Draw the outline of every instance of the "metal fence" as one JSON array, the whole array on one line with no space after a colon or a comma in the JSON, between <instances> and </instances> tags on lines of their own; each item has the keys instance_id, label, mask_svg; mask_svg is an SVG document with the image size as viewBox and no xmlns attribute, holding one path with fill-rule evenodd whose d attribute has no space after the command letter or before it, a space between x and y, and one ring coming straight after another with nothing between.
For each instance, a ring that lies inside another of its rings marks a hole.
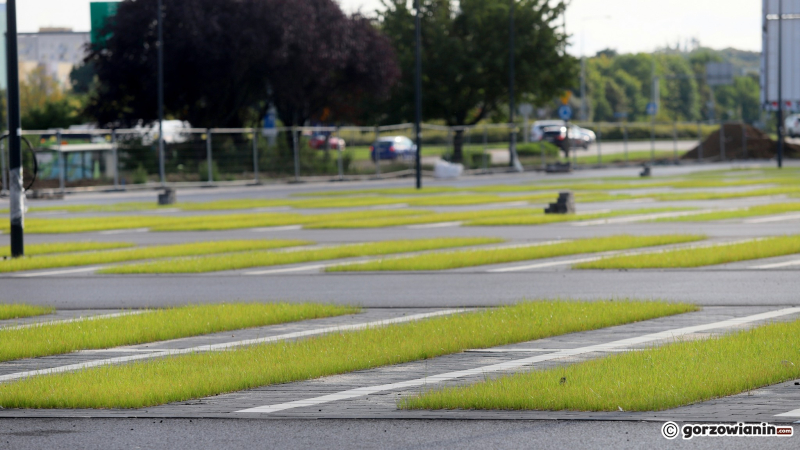
<instances>
[{"instance_id":1,"label":"metal fence","mask_svg":"<svg viewBox=\"0 0 800 450\"><path fill-rule=\"evenodd\" d=\"M412 123L377 127L295 127L266 130L250 128L181 129L164 137L164 183L203 185L260 183L268 180L361 179L410 176L413 172L415 158L401 157L388 159L372 158L371 146L380 138L395 137L413 138L414 132ZM97 187L120 189L160 186L162 182L156 134L140 129L110 130L26 130L22 132L34 151L23 153L25 172L32 173L34 153L40 171L32 189L62 191ZM595 167L609 164L674 163L688 160L682 155L693 149L693 160L708 161L752 158L747 149L760 136L751 136L752 129L742 124L680 123L577 123L581 127L595 132L596 140L583 149L581 140L575 139L569 153L575 167ZM452 160L460 143L466 174L508 170L513 161L509 150L511 133L515 134L517 156L526 170L542 170L550 163L566 161L564 149L548 143L529 141L528 131L515 124L485 124L463 127L424 124L422 128L422 167L429 172L439 159ZM3 140L0 146L3 191L7 186L6 153Z\"/></svg>"}]
</instances>

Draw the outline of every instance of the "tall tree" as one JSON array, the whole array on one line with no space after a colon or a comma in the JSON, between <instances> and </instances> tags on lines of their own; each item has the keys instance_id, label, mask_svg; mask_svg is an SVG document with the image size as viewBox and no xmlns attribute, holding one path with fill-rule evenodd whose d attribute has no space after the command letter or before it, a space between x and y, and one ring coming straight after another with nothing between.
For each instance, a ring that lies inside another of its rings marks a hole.
<instances>
[{"instance_id":1,"label":"tall tree","mask_svg":"<svg viewBox=\"0 0 800 450\"><path fill-rule=\"evenodd\" d=\"M508 100L509 60L509 7L515 2L514 26L515 30L515 97L530 97L543 104L565 88L574 85L577 62L565 52L566 38L556 21L564 12L566 3L543 0L462 0L456 3L449 0L420 0L422 17L423 115L426 119L442 119L450 126L472 125L485 118ZM407 0L382 0L386 10L380 13L382 29L391 40L404 70L400 82L384 107L384 120L394 122L411 120L413 116L414 17ZM463 131L456 131L454 138L454 161L462 160Z\"/></svg>"}]
</instances>

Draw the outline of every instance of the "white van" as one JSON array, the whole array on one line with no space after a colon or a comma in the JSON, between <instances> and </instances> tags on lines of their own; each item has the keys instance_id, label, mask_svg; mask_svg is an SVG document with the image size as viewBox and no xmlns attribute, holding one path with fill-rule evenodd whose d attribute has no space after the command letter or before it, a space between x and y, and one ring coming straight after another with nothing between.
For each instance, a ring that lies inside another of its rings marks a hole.
<instances>
[{"instance_id":1,"label":"white van","mask_svg":"<svg viewBox=\"0 0 800 450\"><path fill-rule=\"evenodd\" d=\"M789 116L785 120L785 134L788 136L793 138L800 137L800 114L794 114Z\"/></svg>"}]
</instances>

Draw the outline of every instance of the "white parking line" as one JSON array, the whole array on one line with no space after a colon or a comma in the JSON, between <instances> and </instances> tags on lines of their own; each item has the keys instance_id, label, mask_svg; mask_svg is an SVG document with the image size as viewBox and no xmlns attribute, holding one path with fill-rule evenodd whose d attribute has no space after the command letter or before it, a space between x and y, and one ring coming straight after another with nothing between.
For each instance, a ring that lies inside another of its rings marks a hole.
<instances>
[{"instance_id":1,"label":"white parking line","mask_svg":"<svg viewBox=\"0 0 800 450\"><path fill-rule=\"evenodd\" d=\"M261 232L284 231L302 230L302 225L291 225L287 226L265 227L257 228L253 228L249 231L256 232Z\"/></svg>"},{"instance_id":2,"label":"white parking line","mask_svg":"<svg viewBox=\"0 0 800 450\"><path fill-rule=\"evenodd\" d=\"M139 233L148 232L150 228L136 228L132 229L121 229L101 231L99 234L104 235L112 235L130 233Z\"/></svg>"},{"instance_id":3,"label":"white parking line","mask_svg":"<svg viewBox=\"0 0 800 450\"><path fill-rule=\"evenodd\" d=\"M595 261L600 259L603 257L593 257L587 258L575 259L551 262L534 264L522 266L509 267L496 269L487 270L488 273L499 273L519 271L566 265Z\"/></svg>"},{"instance_id":4,"label":"white parking line","mask_svg":"<svg viewBox=\"0 0 800 450\"><path fill-rule=\"evenodd\" d=\"M775 417L800 417L800 409L796 409L796 410L789 411L785 413L777 414L776 413Z\"/></svg>"},{"instance_id":5,"label":"white parking line","mask_svg":"<svg viewBox=\"0 0 800 450\"><path fill-rule=\"evenodd\" d=\"M54 325L102 319L120 317L124 316L142 314L142 313L151 312L151 310L142 310L138 311L130 311L119 313L115 313L74 318L70 319L56 320L28 323L29 324L18 325L7 327L0 326L0 330L12 330L38 327L43 326Z\"/></svg>"},{"instance_id":6,"label":"white parking line","mask_svg":"<svg viewBox=\"0 0 800 450\"><path fill-rule=\"evenodd\" d=\"M462 221L454 221L452 222L445 222L424 224L412 225L407 226L408 229L424 229L435 228L454 227L461 226Z\"/></svg>"},{"instance_id":7,"label":"white parking line","mask_svg":"<svg viewBox=\"0 0 800 450\"><path fill-rule=\"evenodd\" d=\"M407 208L409 205L406 203L400 203L396 204L378 205L377 205L370 208L368 209L377 210L385 210L398 209Z\"/></svg>"},{"instance_id":8,"label":"white parking line","mask_svg":"<svg viewBox=\"0 0 800 450\"><path fill-rule=\"evenodd\" d=\"M499 349L475 349L465 350L465 352L476 353L530 353L551 352L555 352L564 351L567 349L555 349L533 348L503 348ZM622 352L637 351L642 349L609 349L605 351L612 352Z\"/></svg>"},{"instance_id":9,"label":"white parking line","mask_svg":"<svg viewBox=\"0 0 800 450\"><path fill-rule=\"evenodd\" d=\"M76 273L91 272L98 270L101 267L97 266L96 267L92 267L76 269L61 270L44 272L28 273L15 274L11 277L21 277L25 278L29 277L52 276L70 274Z\"/></svg>"},{"instance_id":10,"label":"white parking line","mask_svg":"<svg viewBox=\"0 0 800 450\"><path fill-rule=\"evenodd\" d=\"M743 221L743 223L751 224L755 224L775 222L794 220L800 220L800 213L793 214L783 215L774 216L760 217Z\"/></svg>"},{"instance_id":11,"label":"white parking line","mask_svg":"<svg viewBox=\"0 0 800 450\"><path fill-rule=\"evenodd\" d=\"M635 215L603 219L574 222L569 222L574 226L590 226L608 224L614 224L627 223L665 218L670 218L695 215L720 211L726 211L724 210L708 210L691 211L671 212L656 213L641 215Z\"/></svg>"},{"instance_id":12,"label":"white parking line","mask_svg":"<svg viewBox=\"0 0 800 450\"><path fill-rule=\"evenodd\" d=\"M518 369L522 367L541 362L594 352L605 352L653 342L665 339L671 339L690 334L713 329L733 327L744 324L783 316L791 314L800 313L800 308L796 307L768 312L740 318L664 331L602 344L598 344L515 360L471 369L452 372L395 383L358 388L327 395L284 403L263 406L236 411L240 413L255 413L268 414L295 408L317 405L364 396L380 392L401 389L430 385L459 378Z\"/></svg>"},{"instance_id":13,"label":"white parking line","mask_svg":"<svg viewBox=\"0 0 800 450\"><path fill-rule=\"evenodd\" d=\"M787 261L779 263L770 264L753 266L749 267L749 269L770 269L786 267L795 266L800 265L800 259L794 259L796 260Z\"/></svg>"},{"instance_id":14,"label":"white parking line","mask_svg":"<svg viewBox=\"0 0 800 450\"><path fill-rule=\"evenodd\" d=\"M283 334L269 337L236 341L210 345L205 345L182 349L158 349L146 354L142 354L91 361L45 369L8 374L0 376L0 382L9 381L33 376L67 372L111 364L121 363L144 359L178 355L201 352L230 350L237 347L253 345L344 331L352 331L414 321L439 316L455 314L467 311L466 309L448 309L429 313L424 313L394 318L356 324L335 326Z\"/></svg>"},{"instance_id":15,"label":"white parking line","mask_svg":"<svg viewBox=\"0 0 800 450\"><path fill-rule=\"evenodd\" d=\"M328 265L309 265L305 266L295 267L291 268L277 269L258 271L244 273L244 275L261 275L274 274L296 272L309 271L314 270L318 270L326 267Z\"/></svg>"}]
</instances>

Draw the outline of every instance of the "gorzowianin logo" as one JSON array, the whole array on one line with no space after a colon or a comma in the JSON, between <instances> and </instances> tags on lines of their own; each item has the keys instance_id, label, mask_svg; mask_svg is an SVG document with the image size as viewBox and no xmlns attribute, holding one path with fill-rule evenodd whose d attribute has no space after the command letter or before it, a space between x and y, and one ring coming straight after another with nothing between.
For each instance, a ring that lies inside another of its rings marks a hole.
<instances>
[{"instance_id":1,"label":"gorzowianin logo","mask_svg":"<svg viewBox=\"0 0 800 450\"><path fill-rule=\"evenodd\" d=\"M793 436L793 427L789 425L775 425L768 423L759 423L713 424L686 424L680 426L674 422L670 421L663 424L661 430L663 436L667 439L674 439L681 434L684 440L688 440L700 436L723 436L734 437L738 436L745 437L789 437Z\"/></svg>"}]
</instances>

